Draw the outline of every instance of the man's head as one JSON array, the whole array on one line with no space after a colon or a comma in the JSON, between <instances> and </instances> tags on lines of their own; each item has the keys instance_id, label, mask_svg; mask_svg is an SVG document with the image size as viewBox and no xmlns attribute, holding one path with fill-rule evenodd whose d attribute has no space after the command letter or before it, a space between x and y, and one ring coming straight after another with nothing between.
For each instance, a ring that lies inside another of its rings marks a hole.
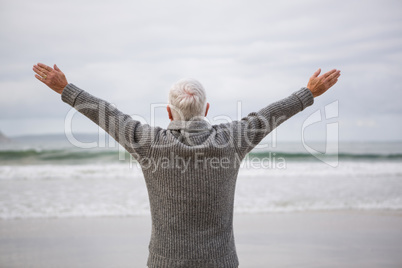
<instances>
[{"instance_id":1,"label":"man's head","mask_svg":"<svg viewBox=\"0 0 402 268\"><path fill-rule=\"evenodd\" d=\"M182 120L186 121L203 118L205 115L206 117L209 107L209 103L206 102L206 94L204 89L200 82L194 79L181 79L172 86L169 93L169 104L167 108L170 120Z\"/></svg>"}]
</instances>

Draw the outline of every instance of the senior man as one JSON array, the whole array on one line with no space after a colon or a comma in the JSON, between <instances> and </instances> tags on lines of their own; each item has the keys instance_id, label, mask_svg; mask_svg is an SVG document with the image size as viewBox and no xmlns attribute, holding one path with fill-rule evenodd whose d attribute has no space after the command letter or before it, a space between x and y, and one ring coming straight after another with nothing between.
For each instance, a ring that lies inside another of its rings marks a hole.
<instances>
[{"instance_id":1,"label":"senior man","mask_svg":"<svg viewBox=\"0 0 402 268\"><path fill-rule=\"evenodd\" d=\"M40 63L33 67L36 78L61 95L62 100L72 106L106 131L130 153L141 165L148 191L152 220L152 229L147 267L167 267L171 268L182 267L202 267L233 268L239 265L233 232L233 210L235 187L241 160L269 133L287 119L314 103L314 98L324 93L337 82L341 72L334 69L320 76L321 69L317 70L309 80L307 85L289 96L245 117L241 120L219 125L211 125L203 119L207 114L209 107L204 89L198 81L191 79L182 79L172 86L169 95L168 115L171 121L166 129L142 124L116 109L113 105L96 97L68 82L62 71L55 64L53 68Z\"/></svg>"}]
</instances>

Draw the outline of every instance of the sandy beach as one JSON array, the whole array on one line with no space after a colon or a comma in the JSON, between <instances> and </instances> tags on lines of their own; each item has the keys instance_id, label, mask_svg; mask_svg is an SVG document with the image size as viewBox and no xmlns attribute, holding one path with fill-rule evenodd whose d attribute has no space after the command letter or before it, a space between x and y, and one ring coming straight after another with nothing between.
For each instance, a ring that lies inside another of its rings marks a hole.
<instances>
[{"instance_id":1,"label":"sandy beach","mask_svg":"<svg viewBox=\"0 0 402 268\"><path fill-rule=\"evenodd\" d=\"M335 211L333 212L304 212L257 214L235 214L234 226L237 249L241 267L369 267L402 267L402 213L382 211ZM149 239L151 227L150 215L136 217L116 217L4 220L0 220L0 267L146 267Z\"/></svg>"}]
</instances>

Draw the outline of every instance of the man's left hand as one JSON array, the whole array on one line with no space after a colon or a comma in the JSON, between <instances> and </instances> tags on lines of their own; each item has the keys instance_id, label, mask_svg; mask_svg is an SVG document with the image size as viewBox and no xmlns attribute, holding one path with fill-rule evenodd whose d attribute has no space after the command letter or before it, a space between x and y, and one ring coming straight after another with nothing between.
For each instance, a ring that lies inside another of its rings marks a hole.
<instances>
[{"instance_id":1,"label":"man's left hand","mask_svg":"<svg viewBox=\"0 0 402 268\"><path fill-rule=\"evenodd\" d=\"M35 76L38 80L42 82L56 92L60 94L64 91L63 90L68 84L67 80L63 72L58 68L56 64L54 64L54 69L44 64L40 63L37 63L39 64L33 66L33 69L36 74Z\"/></svg>"}]
</instances>

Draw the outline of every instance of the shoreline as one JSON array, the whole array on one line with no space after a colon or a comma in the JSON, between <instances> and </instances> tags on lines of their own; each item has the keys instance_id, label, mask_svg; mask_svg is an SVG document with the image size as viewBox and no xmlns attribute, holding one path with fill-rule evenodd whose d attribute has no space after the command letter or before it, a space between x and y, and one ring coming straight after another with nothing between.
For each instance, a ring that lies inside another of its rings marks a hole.
<instances>
[{"instance_id":1,"label":"shoreline","mask_svg":"<svg viewBox=\"0 0 402 268\"><path fill-rule=\"evenodd\" d=\"M234 214L234 229L237 251L241 267L359 267L402 267L402 211L373 211L343 210L341 211L318 211L251 214ZM71 218L29 219L0 220L0 267L145 267L148 254L148 247L151 231L151 222L150 215L145 216L117 217Z\"/></svg>"}]
</instances>

